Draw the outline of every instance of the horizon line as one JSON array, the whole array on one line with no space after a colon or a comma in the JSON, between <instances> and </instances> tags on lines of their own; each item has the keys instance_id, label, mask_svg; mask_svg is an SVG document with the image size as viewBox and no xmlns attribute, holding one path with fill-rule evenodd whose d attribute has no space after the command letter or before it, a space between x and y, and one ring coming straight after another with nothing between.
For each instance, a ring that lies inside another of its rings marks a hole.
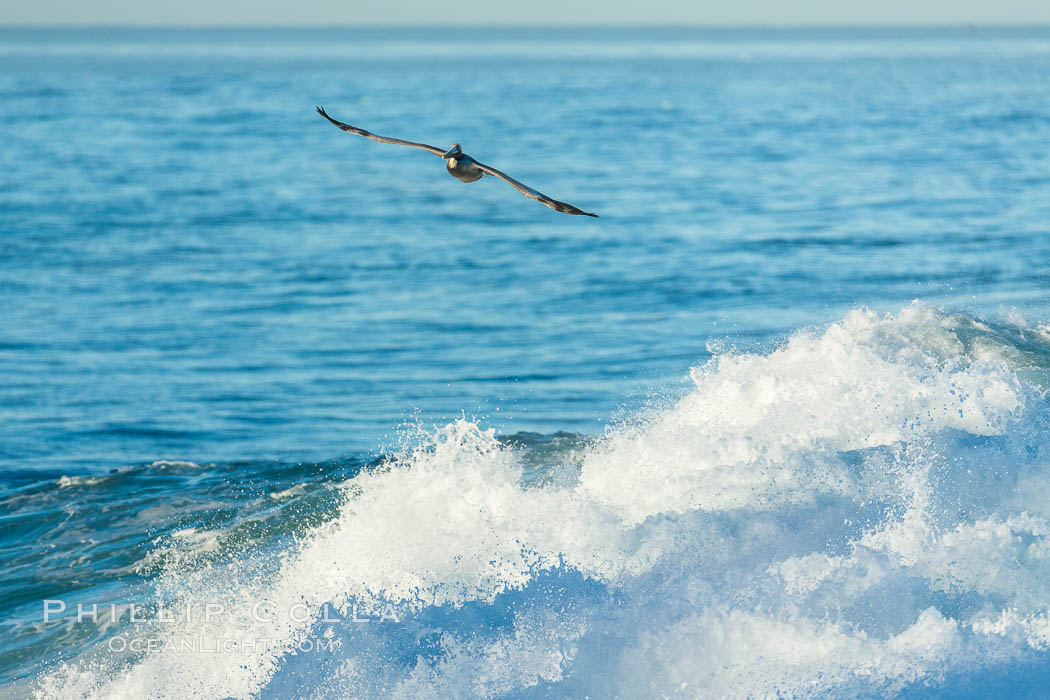
<instances>
[{"instance_id":1,"label":"horizon line","mask_svg":"<svg viewBox=\"0 0 1050 700\"><path fill-rule=\"evenodd\" d=\"M385 22L338 23L333 24L284 22L260 23L223 22L209 23L66 22L45 23L35 22L0 22L0 29L257 29L295 29L336 30L359 29L439 29L456 28L489 29L688 29L739 30L774 29L1050 29L1050 21L1027 22L1009 21L974 21L914 22L905 20L896 22L821 22L785 23L776 22L750 23L660 22L573 22L554 24L515 22L436 22L429 23Z\"/></svg>"}]
</instances>

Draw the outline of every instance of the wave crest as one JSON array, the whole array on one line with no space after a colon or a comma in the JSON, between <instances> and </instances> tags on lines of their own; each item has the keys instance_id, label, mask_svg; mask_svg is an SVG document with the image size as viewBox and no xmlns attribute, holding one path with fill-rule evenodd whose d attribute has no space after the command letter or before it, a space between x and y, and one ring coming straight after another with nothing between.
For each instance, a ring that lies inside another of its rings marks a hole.
<instances>
[{"instance_id":1,"label":"wave crest","mask_svg":"<svg viewBox=\"0 0 1050 700\"><path fill-rule=\"evenodd\" d=\"M1045 444L1050 433L1046 398L1031 374L1032 358L1046 351L1036 329L998 329L916 303L891 316L860 309L820 331L799 331L770 354L724 353L690 373L695 387L676 403L611 429L593 444L543 452L543 467L560 478L526 484L522 472L536 469L536 453L501 441L470 420L455 421L345 484L346 500L338 515L281 553L270 569L238 561L187 572L172 569L157 586L172 599L244 603L265 598L283 611L300 602L310 611L304 621L282 612L265 624L225 621L206 631L242 639L275 635L285 646L321 636L339 641L339 653L323 657L268 650L237 654L159 654L86 678L83 663L55 672L39 684L40 696L235 697L308 690L319 696L486 697L509 695L675 696L898 692L915 684L947 683L983 669L1046 663L1050 603ZM322 623L326 603L339 609L397 607L399 624L331 628ZM203 632L199 625L147 630L161 637Z\"/></svg>"}]
</instances>

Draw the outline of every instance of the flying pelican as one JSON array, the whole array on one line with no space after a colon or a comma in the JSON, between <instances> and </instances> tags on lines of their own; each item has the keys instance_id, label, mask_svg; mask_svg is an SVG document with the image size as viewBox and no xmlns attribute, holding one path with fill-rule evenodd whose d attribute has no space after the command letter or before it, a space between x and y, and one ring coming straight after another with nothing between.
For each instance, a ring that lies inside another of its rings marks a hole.
<instances>
[{"instance_id":1,"label":"flying pelican","mask_svg":"<svg viewBox=\"0 0 1050 700\"><path fill-rule=\"evenodd\" d=\"M479 162L461 151L460 144L456 143L450 149L445 150L425 144L380 136L334 119L328 115L322 107L316 107L318 113L340 129L349 133L356 134L381 143L388 143L422 149L445 159L448 173L463 182L468 183L476 181L486 174L502 179L528 198L533 199L559 212L574 215L583 215L598 218L597 214L586 212L572 205L555 200L527 186L496 169Z\"/></svg>"}]
</instances>

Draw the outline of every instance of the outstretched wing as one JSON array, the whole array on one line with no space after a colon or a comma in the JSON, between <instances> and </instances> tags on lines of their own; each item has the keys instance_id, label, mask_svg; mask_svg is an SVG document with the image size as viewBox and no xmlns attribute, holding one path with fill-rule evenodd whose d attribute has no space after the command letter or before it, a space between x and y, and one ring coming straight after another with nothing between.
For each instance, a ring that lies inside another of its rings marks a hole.
<instances>
[{"instance_id":1,"label":"outstretched wing","mask_svg":"<svg viewBox=\"0 0 1050 700\"><path fill-rule=\"evenodd\" d=\"M559 212L572 215L583 215L598 218L597 214L586 212L570 204L555 200L515 180L504 173L496 169L474 160L474 165L485 173L503 180L512 186L525 196L535 200Z\"/></svg>"},{"instance_id":2,"label":"outstretched wing","mask_svg":"<svg viewBox=\"0 0 1050 700\"><path fill-rule=\"evenodd\" d=\"M414 142L380 136L367 131L336 120L329 116L321 106L316 107L318 113L340 129L349 133L353 133L378 142L405 146L422 149L430 152L440 157L444 155L447 149L440 149L430 145Z\"/></svg>"}]
</instances>

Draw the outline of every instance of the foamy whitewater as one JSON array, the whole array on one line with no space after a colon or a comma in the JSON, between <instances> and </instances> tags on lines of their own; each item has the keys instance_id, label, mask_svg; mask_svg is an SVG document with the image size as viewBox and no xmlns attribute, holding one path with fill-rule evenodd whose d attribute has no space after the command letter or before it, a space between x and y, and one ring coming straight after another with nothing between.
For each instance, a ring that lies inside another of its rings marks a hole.
<instances>
[{"instance_id":1,"label":"foamy whitewater","mask_svg":"<svg viewBox=\"0 0 1050 700\"><path fill-rule=\"evenodd\" d=\"M156 639L155 651L116 653L102 640L79 657L47 669L32 684L36 698L683 697L975 693L1013 679L1020 689L1048 673L1050 641L1050 485L1046 384L1050 339L1045 330L1016 319L991 325L914 302L894 315L856 309L829 327L799 331L766 355L721 350L690 374L694 386L674 404L648 410L592 439L559 438L523 447L466 418L406 439L403 451L343 481L333 514L284 545L238 553L219 546L220 532L181 532L159 540L142 565L160 567L146 597L177 611L202 609L208 603L243 612L265 600L266 614L121 623L112 636ZM179 648L183 640L203 637L239 643L230 653ZM271 494L274 507L301 497L302 491L282 489Z\"/></svg>"}]
</instances>

